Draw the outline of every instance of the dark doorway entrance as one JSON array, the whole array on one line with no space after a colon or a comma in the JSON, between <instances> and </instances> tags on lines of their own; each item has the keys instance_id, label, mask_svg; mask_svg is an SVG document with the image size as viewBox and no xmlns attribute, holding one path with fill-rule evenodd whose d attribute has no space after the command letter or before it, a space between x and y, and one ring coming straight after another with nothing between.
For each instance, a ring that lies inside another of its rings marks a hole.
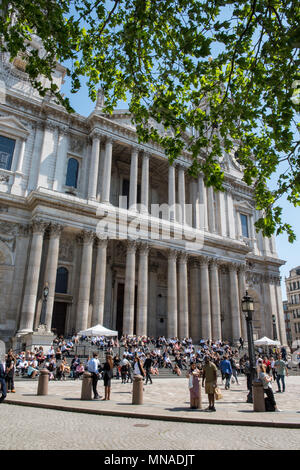
<instances>
[{"instance_id":1,"label":"dark doorway entrance","mask_svg":"<svg viewBox=\"0 0 300 470\"><path fill-rule=\"evenodd\" d=\"M54 302L51 330L57 335L64 335L65 333L65 328L67 309L68 304L64 302Z\"/></svg>"}]
</instances>

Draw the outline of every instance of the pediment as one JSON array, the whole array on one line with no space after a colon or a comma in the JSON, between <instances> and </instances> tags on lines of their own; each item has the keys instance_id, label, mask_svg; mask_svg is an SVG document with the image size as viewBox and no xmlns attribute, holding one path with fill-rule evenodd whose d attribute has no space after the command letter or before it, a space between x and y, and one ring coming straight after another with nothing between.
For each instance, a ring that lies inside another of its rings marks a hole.
<instances>
[{"instance_id":1,"label":"pediment","mask_svg":"<svg viewBox=\"0 0 300 470\"><path fill-rule=\"evenodd\" d=\"M18 119L13 116L1 116L0 119L0 130L1 130L13 136L25 138L29 135L29 131L28 130Z\"/></svg>"},{"instance_id":2,"label":"pediment","mask_svg":"<svg viewBox=\"0 0 300 470\"><path fill-rule=\"evenodd\" d=\"M245 200L246 199L241 199L235 198L234 203L235 206L238 207L239 210L243 210L248 213L252 213L254 208L249 201Z\"/></svg>"}]
</instances>

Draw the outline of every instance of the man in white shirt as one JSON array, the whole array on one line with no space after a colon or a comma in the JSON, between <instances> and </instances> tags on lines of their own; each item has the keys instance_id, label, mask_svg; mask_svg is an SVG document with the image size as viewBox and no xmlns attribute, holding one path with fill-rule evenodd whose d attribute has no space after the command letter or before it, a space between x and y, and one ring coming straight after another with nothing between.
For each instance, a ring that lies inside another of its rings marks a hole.
<instances>
[{"instance_id":1,"label":"man in white shirt","mask_svg":"<svg viewBox=\"0 0 300 470\"><path fill-rule=\"evenodd\" d=\"M89 371L92 375L92 384L94 396L94 399L99 399L100 397L97 390L97 385L99 378L99 366L100 364L98 359L98 355L95 351L93 354L93 358L92 358L88 361L87 365L88 373Z\"/></svg>"}]
</instances>

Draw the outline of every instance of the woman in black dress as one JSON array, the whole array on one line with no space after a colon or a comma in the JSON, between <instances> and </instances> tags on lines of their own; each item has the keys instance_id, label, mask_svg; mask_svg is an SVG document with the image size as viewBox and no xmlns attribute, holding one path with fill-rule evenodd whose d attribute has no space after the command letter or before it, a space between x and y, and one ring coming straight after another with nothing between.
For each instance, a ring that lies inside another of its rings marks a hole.
<instances>
[{"instance_id":1,"label":"woman in black dress","mask_svg":"<svg viewBox=\"0 0 300 470\"><path fill-rule=\"evenodd\" d=\"M105 396L102 400L110 400L111 384L111 380L113 376L113 359L111 355L107 354L106 357L106 361L102 368L104 384L105 392Z\"/></svg>"}]
</instances>

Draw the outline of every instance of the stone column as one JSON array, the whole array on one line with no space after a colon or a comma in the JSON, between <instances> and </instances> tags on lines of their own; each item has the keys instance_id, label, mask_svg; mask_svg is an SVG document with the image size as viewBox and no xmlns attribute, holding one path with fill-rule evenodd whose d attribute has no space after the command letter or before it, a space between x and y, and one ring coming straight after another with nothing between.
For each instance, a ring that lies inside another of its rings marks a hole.
<instances>
[{"instance_id":1,"label":"stone column","mask_svg":"<svg viewBox=\"0 0 300 470\"><path fill-rule=\"evenodd\" d=\"M129 200L129 209L135 211L136 211L137 197L138 172L138 163L139 149L137 148L132 148L131 158L130 175L130 179Z\"/></svg>"},{"instance_id":2,"label":"stone column","mask_svg":"<svg viewBox=\"0 0 300 470\"><path fill-rule=\"evenodd\" d=\"M178 325L177 302L177 266L176 264L177 252L171 249L167 251L168 257L168 319L167 323L168 333L168 337L178 337Z\"/></svg>"},{"instance_id":3,"label":"stone column","mask_svg":"<svg viewBox=\"0 0 300 470\"><path fill-rule=\"evenodd\" d=\"M88 316L89 312L90 292L92 268L93 244L95 235L94 232L90 231L83 230L81 234L78 238L78 242L82 244L82 253L80 273L79 289L77 307L76 330L78 332L87 328L88 326Z\"/></svg>"},{"instance_id":4,"label":"stone column","mask_svg":"<svg viewBox=\"0 0 300 470\"><path fill-rule=\"evenodd\" d=\"M232 337L232 342L237 345L241 336L241 322L240 315L239 294L238 279L237 270L239 265L234 263L230 263L229 266L230 293L231 315Z\"/></svg>"},{"instance_id":5,"label":"stone column","mask_svg":"<svg viewBox=\"0 0 300 470\"><path fill-rule=\"evenodd\" d=\"M123 334L134 335L134 317L135 295L135 275L136 253L136 242L127 240L127 245L126 266L125 277L124 303L123 324Z\"/></svg>"},{"instance_id":6,"label":"stone column","mask_svg":"<svg viewBox=\"0 0 300 470\"><path fill-rule=\"evenodd\" d=\"M100 136L97 132L92 135L92 146L90 164L88 188L88 198L96 201L97 192L98 174L99 166L100 144Z\"/></svg>"},{"instance_id":7,"label":"stone column","mask_svg":"<svg viewBox=\"0 0 300 470\"><path fill-rule=\"evenodd\" d=\"M222 339L221 324L221 311L220 300L219 283L219 279L218 264L217 260L213 259L210 263L210 278L211 300L211 308L212 330L212 338L215 342Z\"/></svg>"},{"instance_id":8,"label":"stone column","mask_svg":"<svg viewBox=\"0 0 300 470\"><path fill-rule=\"evenodd\" d=\"M66 173L65 173L67 154L68 148L69 128L63 126L59 128L59 133L58 146L56 156L56 162L54 179L53 184L53 190L61 192L65 183Z\"/></svg>"},{"instance_id":9,"label":"stone column","mask_svg":"<svg viewBox=\"0 0 300 470\"><path fill-rule=\"evenodd\" d=\"M201 338L201 327L200 304L199 279L199 261L195 258L191 260L190 271L190 296L189 294L190 300L190 335L194 342L198 342Z\"/></svg>"},{"instance_id":10,"label":"stone column","mask_svg":"<svg viewBox=\"0 0 300 470\"><path fill-rule=\"evenodd\" d=\"M18 229L18 236L16 240L16 246L15 265L10 304L8 318L12 319L16 318L16 328L19 328L20 316L20 312L21 306L23 285L24 283L26 266L28 254L29 239L30 231L28 225L20 225Z\"/></svg>"},{"instance_id":11,"label":"stone column","mask_svg":"<svg viewBox=\"0 0 300 470\"><path fill-rule=\"evenodd\" d=\"M48 297L46 305L46 318L45 323L47 327L47 331L51 331L52 318L55 293L55 289L58 263L60 238L63 227L60 225L55 223L51 223L50 228L50 234L48 251L45 272L44 281L45 285L47 282L49 290Z\"/></svg>"},{"instance_id":12,"label":"stone column","mask_svg":"<svg viewBox=\"0 0 300 470\"><path fill-rule=\"evenodd\" d=\"M24 157L25 153L25 139L23 138L22 137L21 141L19 157L16 170L17 172L21 173L23 168Z\"/></svg>"},{"instance_id":13,"label":"stone column","mask_svg":"<svg viewBox=\"0 0 300 470\"><path fill-rule=\"evenodd\" d=\"M103 174L102 193L102 202L107 203L111 202L110 201L110 196L111 178L112 158L112 154L113 142L112 138L108 137L106 141L105 148L105 153L104 170Z\"/></svg>"},{"instance_id":14,"label":"stone column","mask_svg":"<svg viewBox=\"0 0 300 470\"><path fill-rule=\"evenodd\" d=\"M143 156L142 165L142 169L141 200L141 211L144 212L148 213L149 209L149 157L150 157L148 153L144 153Z\"/></svg>"},{"instance_id":15,"label":"stone column","mask_svg":"<svg viewBox=\"0 0 300 470\"><path fill-rule=\"evenodd\" d=\"M198 176L198 181L199 203L199 221L200 229L204 231L208 231L208 225L207 204L207 197L206 188L204 182L203 175Z\"/></svg>"},{"instance_id":16,"label":"stone column","mask_svg":"<svg viewBox=\"0 0 300 470\"><path fill-rule=\"evenodd\" d=\"M148 323L148 336L156 336L156 326L157 304L157 276L158 264L152 262L149 266L149 287L148 304L149 308Z\"/></svg>"},{"instance_id":17,"label":"stone column","mask_svg":"<svg viewBox=\"0 0 300 470\"><path fill-rule=\"evenodd\" d=\"M276 280L275 285L275 289L277 302L278 320L278 327L281 344L286 346L288 345L287 338L287 334L285 324L284 314L283 309L282 294L280 282L280 278L279 276Z\"/></svg>"},{"instance_id":18,"label":"stone column","mask_svg":"<svg viewBox=\"0 0 300 470\"><path fill-rule=\"evenodd\" d=\"M34 318L36 306L37 295L41 261L42 253L44 233L48 223L37 219L32 222L31 229L32 227L32 238L27 272L26 276L24 296L21 313L20 324L20 329L18 333L28 333L33 331Z\"/></svg>"},{"instance_id":19,"label":"stone column","mask_svg":"<svg viewBox=\"0 0 300 470\"><path fill-rule=\"evenodd\" d=\"M179 165L178 178L178 195L180 211L181 213L179 218L179 222L183 224L187 223L186 222L185 205L185 168L181 165Z\"/></svg>"},{"instance_id":20,"label":"stone column","mask_svg":"<svg viewBox=\"0 0 300 470\"><path fill-rule=\"evenodd\" d=\"M207 192L208 210L208 224L209 230L212 234L216 232L216 221L215 214L214 195L214 190L212 186L211 186L207 188Z\"/></svg>"},{"instance_id":21,"label":"stone column","mask_svg":"<svg viewBox=\"0 0 300 470\"><path fill-rule=\"evenodd\" d=\"M229 238L236 239L236 226L234 209L233 200L233 196L232 189L228 187L227 192L227 198L228 218L228 226Z\"/></svg>"},{"instance_id":22,"label":"stone column","mask_svg":"<svg viewBox=\"0 0 300 470\"><path fill-rule=\"evenodd\" d=\"M176 191L175 170L175 166L173 165L169 165L168 176L168 201L170 214L169 215L169 220L173 222L174 220L175 222L176 210Z\"/></svg>"},{"instance_id":23,"label":"stone column","mask_svg":"<svg viewBox=\"0 0 300 470\"><path fill-rule=\"evenodd\" d=\"M40 123L36 123L36 130L33 150L32 151L32 158L29 173L28 184L27 188L29 192L37 188L38 184L38 173L40 162L42 148L44 132L44 126Z\"/></svg>"},{"instance_id":24,"label":"stone column","mask_svg":"<svg viewBox=\"0 0 300 470\"><path fill-rule=\"evenodd\" d=\"M92 325L100 324L103 325L104 314L105 292L106 279L107 259L107 251L108 239L101 239L97 238L97 254L96 267L95 278L94 291L93 306L92 321Z\"/></svg>"},{"instance_id":25,"label":"stone column","mask_svg":"<svg viewBox=\"0 0 300 470\"><path fill-rule=\"evenodd\" d=\"M209 258L204 256L199 257L200 265L200 287L201 309L201 335L204 340L212 339L211 324L211 317L210 298L209 275L208 264L209 266Z\"/></svg>"},{"instance_id":26,"label":"stone column","mask_svg":"<svg viewBox=\"0 0 300 470\"><path fill-rule=\"evenodd\" d=\"M138 283L137 310L137 329L136 334L140 336L147 335L147 326L148 304L148 258L149 246L145 243L141 243L139 246L139 260Z\"/></svg>"},{"instance_id":27,"label":"stone column","mask_svg":"<svg viewBox=\"0 0 300 470\"><path fill-rule=\"evenodd\" d=\"M180 252L179 261L179 337L184 338L189 336L189 321L188 300L188 290L187 267L187 261L188 257L186 252Z\"/></svg>"}]
</instances>

